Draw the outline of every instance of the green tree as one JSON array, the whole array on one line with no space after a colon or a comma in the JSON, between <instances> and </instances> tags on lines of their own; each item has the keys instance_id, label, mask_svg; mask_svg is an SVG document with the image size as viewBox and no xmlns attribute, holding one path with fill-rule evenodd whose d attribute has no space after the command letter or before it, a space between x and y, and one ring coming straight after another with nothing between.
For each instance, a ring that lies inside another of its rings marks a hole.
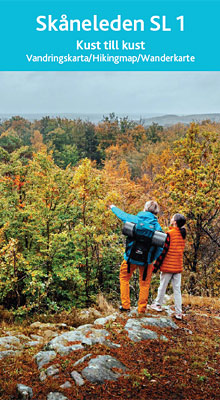
<instances>
[{"instance_id":1,"label":"green tree","mask_svg":"<svg viewBox=\"0 0 220 400\"><path fill-rule=\"evenodd\" d=\"M161 132L163 132L163 126L161 126L157 123L154 123L153 121L152 125L149 126L146 131L147 140L153 143L160 142L161 140Z\"/></svg>"},{"instance_id":2,"label":"green tree","mask_svg":"<svg viewBox=\"0 0 220 400\"><path fill-rule=\"evenodd\" d=\"M102 173L93 167L92 163L89 159L84 159L74 172L73 183L75 196L74 203L78 210L76 222L74 226L73 240L75 244L74 253L75 261L76 265L80 265L80 269L85 281L85 292L87 305L88 305L100 289L110 290L117 280L117 269L121 254L121 247L119 244L119 236L115 232L116 224L111 212L107 206L110 201L118 200L118 196L108 188L108 183Z\"/></svg>"},{"instance_id":3,"label":"green tree","mask_svg":"<svg viewBox=\"0 0 220 400\"><path fill-rule=\"evenodd\" d=\"M203 287L205 270L207 274L212 275L214 279L217 279L217 270L213 267L214 263L207 259L206 255L210 253L210 248L215 249L220 247L219 241L216 230L216 225L219 221L220 209L220 194L219 190L220 178L220 150L219 133L212 130L202 129L194 124L192 124L185 138L177 142L174 149L173 162L170 167L164 169L164 175L158 176L157 180L160 186L158 193L160 197L161 203L165 202L166 206L165 213L181 212L186 215L187 219L188 233L188 245L185 254L186 258L186 262L191 273L188 286L188 290L192 293L201 293ZM211 293L211 287L206 287L206 293Z\"/></svg>"}]
</instances>

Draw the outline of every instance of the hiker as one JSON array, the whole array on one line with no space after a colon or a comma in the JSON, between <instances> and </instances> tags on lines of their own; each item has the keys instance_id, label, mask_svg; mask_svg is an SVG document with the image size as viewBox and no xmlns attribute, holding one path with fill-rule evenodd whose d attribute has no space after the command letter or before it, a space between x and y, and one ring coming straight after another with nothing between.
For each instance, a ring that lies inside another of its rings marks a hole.
<instances>
[{"instance_id":1,"label":"hiker","mask_svg":"<svg viewBox=\"0 0 220 400\"><path fill-rule=\"evenodd\" d=\"M146 257L147 259L143 262L130 259L129 254L129 245L128 245L124 254L124 260L121 265L120 270L120 285L121 305L119 309L121 312L130 310L130 297L129 282L132 275L135 269L139 268L139 290L138 313L144 313L146 309L148 299L150 282L153 269L153 265L152 262L157 259L162 252L162 248L152 246L150 247ZM140 212L136 215L132 215L125 212L120 209L114 205L109 206L113 212L121 221L125 222L138 223L140 220L151 225L154 230L162 231L157 219L157 215L159 211L159 207L156 201L147 201L142 212ZM143 276L145 270L146 278ZM133 241L129 243L132 245Z\"/></svg>"},{"instance_id":2,"label":"hiker","mask_svg":"<svg viewBox=\"0 0 220 400\"><path fill-rule=\"evenodd\" d=\"M183 254L185 245L186 231L184 227L186 222L186 218L181 214L177 213L172 217L171 222L171 226L168 231L167 239L162 253L156 261L154 268L155 273L160 267L160 285L158 289L157 297L151 306L152 309L161 313L164 296L166 292L167 286L171 280L174 294L175 312L175 318L181 321L182 317L182 308L181 285L181 274L183 270Z\"/></svg>"}]
</instances>

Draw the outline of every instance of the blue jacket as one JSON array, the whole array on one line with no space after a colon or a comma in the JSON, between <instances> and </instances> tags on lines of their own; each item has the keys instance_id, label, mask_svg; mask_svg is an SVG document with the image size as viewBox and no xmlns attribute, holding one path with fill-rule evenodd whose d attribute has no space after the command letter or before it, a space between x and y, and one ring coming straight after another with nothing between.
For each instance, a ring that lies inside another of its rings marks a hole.
<instances>
[{"instance_id":1,"label":"blue jacket","mask_svg":"<svg viewBox=\"0 0 220 400\"><path fill-rule=\"evenodd\" d=\"M153 214L150 212L146 211L142 211L140 212L136 215L129 214L123 211L114 205L111 209L116 216L123 222L128 222L137 223L140 219L147 223L152 224L155 228L155 230L162 231L162 229L158 222L157 217ZM157 247L156 252L154 258L155 260L159 257L163 250L163 248L161 247ZM152 252L155 248L151 247L148 253L148 257L147 261L149 265L151 262L151 256ZM144 265L144 263L142 262L135 261L131 259L130 262L137 265ZM124 258L127 262L128 256L124 252Z\"/></svg>"}]
</instances>

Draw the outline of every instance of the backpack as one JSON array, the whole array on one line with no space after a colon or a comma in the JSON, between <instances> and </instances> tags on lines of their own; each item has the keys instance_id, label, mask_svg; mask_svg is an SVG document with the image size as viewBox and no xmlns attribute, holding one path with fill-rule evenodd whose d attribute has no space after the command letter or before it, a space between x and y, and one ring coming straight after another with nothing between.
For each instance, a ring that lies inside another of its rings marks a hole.
<instances>
[{"instance_id":1,"label":"backpack","mask_svg":"<svg viewBox=\"0 0 220 400\"><path fill-rule=\"evenodd\" d=\"M131 260L143 263L144 267L143 280L145 280L147 275L148 260L148 254L151 248L152 248L150 263L154 260L154 257L158 246L163 248L167 236L164 232L156 231L154 226L141 220L136 223L126 222L123 226L122 233L127 236L126 241L126 248L125 252L127 257L128 273L130 273L130 266Z\"/></svg>"}]
</instances>

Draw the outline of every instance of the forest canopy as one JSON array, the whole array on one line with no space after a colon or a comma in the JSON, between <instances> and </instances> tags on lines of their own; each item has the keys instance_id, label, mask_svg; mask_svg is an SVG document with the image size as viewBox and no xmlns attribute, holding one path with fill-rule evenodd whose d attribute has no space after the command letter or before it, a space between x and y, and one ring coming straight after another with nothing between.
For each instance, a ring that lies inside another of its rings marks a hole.
<instances>
[{"instance_id":1,"label":"forest canopy","mask_svg":"<svg viewBox=\"0 0 220 400\"><path fill-rule=\"evenodd\" d=\"M25 312L48 309L55 311L73 306L79 307L91 304L100 290L110 298L118 300L119 287L118 276L124 245L120 223L109 210L108 205L113 203L130 213L136 214L148 199L156 199L160 206L159 220L164 230L168 228L171 216L176 212L182 212L187 218L187 242L184 257L183 291L194 295L219 296L220 288L219 278L220 266L219 236L220 218L220 139L220 124L205 121L198 125L193 123L188 127L180 124L167 128L154 124L147 127L140 121L133 121L110 114L96 125L88 121L44 117L40 121L31 122L20 117L14 117L0 124L0 300L0 305ZM132 289L133 298L137 297L135 279ZM158 277L154 277L151 291L155 290Z\"/></svg>"}]
</instances>

